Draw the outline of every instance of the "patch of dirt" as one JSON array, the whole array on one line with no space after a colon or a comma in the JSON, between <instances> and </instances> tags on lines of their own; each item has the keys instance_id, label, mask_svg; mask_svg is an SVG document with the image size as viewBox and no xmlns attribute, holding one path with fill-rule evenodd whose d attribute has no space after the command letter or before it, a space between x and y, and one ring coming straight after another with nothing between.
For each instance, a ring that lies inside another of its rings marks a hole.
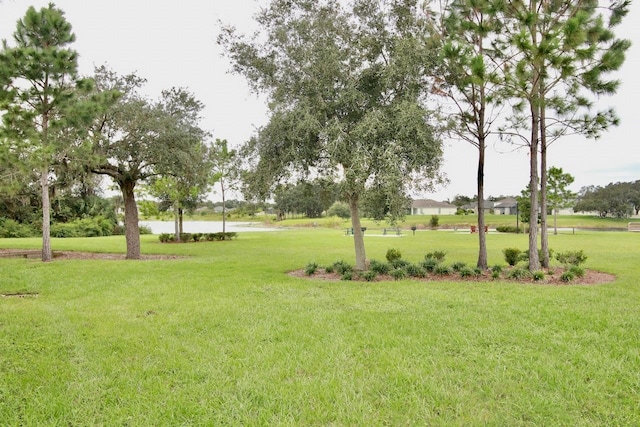
<instances>
[{"instance_id":1,"label":"patch of dirt","mask_svg":"<svg viewBox=\"0 0 640 427\"><path fill-rule=\"evenodd\" d=\"M125 260L126 254L102 253L81 252L73 251L53 251L53 255L54 259L91 259L114 260ZM20 257L25 258L41 258L41 250L4 249L0 249L0 258ZM162 260L179 259L184 257L173 255L141 255L141 260Z\"/></svg>"},{"instance_id":2,"label":"patch of dirt","mask_svg":"<svg viewBox=\"0 0 640 427\"><path fill-rule=\"evenodd\" d=\"M546 274L543 280L524 279L520 280L509 279L505 278L506 268L503 272L500 279L493 279L490 273L486 272L477 277L467 277L463 278L455 273L443 276L440 276L430 273L424 278L406 277L407 280L412 280L425 282L434 281L482 282L490 282L494 281L527 283L543 285L569 286L572 285L595 285L611 283L616 280L616 276L607 273L585 269L584 276L580 278L576 277L571 282L565 282L561 280L561 276L564 272L564 268L555 268ZM322 269L318 269L317 272L310 276L306 274L304 269L288 272L290 276L315 280L341 281L341 275L338 273L327 273ZM378 275L372 281L377 282L396 281L391 275ZM353 277L353 281L364 282L365 280L354 273Z\"/></svg>"}]
</instances>

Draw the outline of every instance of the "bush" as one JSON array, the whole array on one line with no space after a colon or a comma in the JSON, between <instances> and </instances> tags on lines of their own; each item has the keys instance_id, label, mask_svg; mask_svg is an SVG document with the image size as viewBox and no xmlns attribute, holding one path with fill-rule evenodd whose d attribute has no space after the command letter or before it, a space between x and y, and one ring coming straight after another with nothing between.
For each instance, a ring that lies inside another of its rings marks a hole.
<instances>
[{"instance_id":1,"label":"bush","mask_svg":"<svg viewBox=\"0 0 640 427\"><path fill-rule=\"evenodd\" d=\"M435 258L425 258L425 259L421 264L421 266L425 271L429 272L433 272L435 268L439 263L438 262Z\"/></svg>"},{"instance_id":2,"label":"bush","mask_svg":"<svg viewBox=\"0 0 640 427\"><path fill-rule=\"evenodd\" d=\"M496 230L497 232L508 233L520 233L521 229L515 226L509 225L499 225L501 226L496 226Z\"/></svg>"},{"instance_id":3,"label":"bush","mask_svg":"<svg viewBox=\"0 0 640 427\"><path fill-rule=\"evenodd\" d=\"M561 281L566 282L572 282L570 281L574 280L575 276L570 270L566 270L568 271L563 272L561 276L560 277Z\"/></svg>"},{"instance_id":4,"label":"bush","mask_svg":"<svg viewBox=\"0 0 640 427\"><path fill-rule=\"evenodd\" d=\"M532 277L534 281L540 281L544 280L545 276L545 275L544 271L536 271L532 273Z\"/></svg>"},{"instance_id":5,"label":"bush","mask_svg":"<svg viewBox=\"0 0 640 427\"><path fill-rule=\"evenodd\" d=\"M492 272L496 272L501 273L503 269L504 268L500 265L497 264L489 268Z\"/></svg>"},{"instance_id":6,"label":"bush","mask_svg":"<svg viewBox=\"0 0 640 427\"><path fill-rule=\"evenodd\" d=\"M26 224L22 224L12 219L0 219L0 238L16 238L33 237L39 234L36 229L30 225Z\"/></svg>"},{"instance_id":7,"label":"bush","mask_svg":"<svg viewBox=\"0 0 640 427\"><path fill-rule=\"evenodd\" d=\"M438 215L432 215L430 220L430 224L431 228L437 228L439 224L439 219Z\"/></svg>"},{"instance_id":8,"label":"bush","mask_svg":"<svg viewBox=\"0 0 640 427\"><path fill-rule=\"evenodd\" d=\"M515 266L518 262L520 260L520 256L521 252L519 249L515 248L505 248L503 251L504 257L505 255L505 260L509 266Z\"/></svg>"},{"instance_id":9,"label":"bush","mask_svg":"<svg viewBox=\"0 0 640 427\"><path fill-rule=\"evenodd\" d=\"M371 260L370 263L370 270L378 274L388 274L391 269L391 267L389 264L385 263L375 260Z\"/></svg>"},{"instance_id":10,"label":"bush","mask_svg":"<svg viewBox=\"0 0 640 427\"><path fill-rule=\"evenodd\" d=\"M203 235L203 233L194 233L192 236L192 238L194 242L198 242L202 239Z\"/></svg>"},{"instance_id":11,"label":"bush","mask_svg":"<svg viewBox=\"0 0 640 427\"><path fill-rule=\"evenodd\" d=\"M405 270L401 269L395 269L390 272L390 275L396 280L401 280L405 278L407 274Z\"/></svg>"},{"instance_id":12,"label":"bush","mask_svg":"<svg viewBox=\"0 0 640 427\"><path fill-rule=\"evenodd\" d=\"M460 272L463 268L467 267L465 262L459 261L457 262L456 262L451 265L451 269L455 272Z\"/></svg>"},{"instance_id":13,"label":"bush","mask_svg":"<svg viewBox=\"0 0 640 427\"><path fill-rule=\"evenodd\" d=\"M400 251L396 249L392 248L388 249L385 256L387 261L391 263L395 260L401 259L402 256Z\"/></svg>"},{"instance_id":14,"label":"bush","mask_svg":"<svg viewBox=\"0 0 640 427\"><path fill-rule=\"evenodd\" d=\"M342 275L340 280L349 281L353 280L353 272L351 271L345 271Z\"/></svg>"},{"instance_id":15,"label":"bush","mask_svg":"<svg viewBox=\"0 0 640 427\"><path fill-rule=\"evenodd\" d=\"M377 276L377 274L376 272L372 270L369 270L362 273L362 278L366 281L370 282L374 280Z\"/></svg>"},{"instance_id":16,"label":"bush","mask_svg":"<svg viewBox=\"0 0 640 427\"><path fill-rule=\"evenodd\" d=\"M180 233L180 241L183 242L188 242L192 240L192 234L190 233Z\"/></svg>"},{"instance_id":17,"label":"bush","mask_svg":"<svg viewBox=\"0 0 640 427\"><path fill-rule=\"evenodd\" d=\"M343 261L338 261L333 264L334 271L342 275L346 274L344 273L349 273L353 271L353 267L349 264Z\"/></svg>"},{"instance_id":18,"label":"bush","mask_svg":"<svg viewBox=\"0 0 640 427\"><path fill-rule=\"evenodd\" d=\"M343 202L336 201L332 205L327 211L327 216L336 216L344 219L348 219L351 215L349 206Z\"/></svg>"},{"instance_id":19,"label":"bush","mask_svg":"<svg viewBox=\"0 0 640 427\"><path fill-rule=\"evenodd\" d=\"M501 271L499 270L491 270L491 275L492 279L496 280L500 278Z\"/></svg>"},{"instance_id":20,"label":"bush","mask_svg":"<svg viewBox=\"0 0 640 427\"><path fill-rule=\"evenodd\" d=\"M330 265L325 267L325 273L330 274L334 272L335 270L334 266L332 265Z\"/></svg>"},{"instance_id":21,"label":"bush","mask_svg":"<svg viewBox=\"0 0 640 427\"><path fill-rule=\"evenodd\" d=\"M572 265L577 266L583 263L587 260L587 257L582 250L578 251L572 251L560 252L556 254L556 259L560 262L567 265Z\"/></svg>"},{"instance_id":22,"label":"bush","mask_svg":"<svg viewBox=\"0 0 640 427\"><path fill-rule=\"evenodd\" d=\"M318 268L318 264L314 262L308 263L305 269L305 274L309 276L315 274Z\"/></svg>"},{"instance_id":23,"label":"bush","mask_svg":"<svg viewBox=\"0 0 640 427\"><path fill-rule=\"evenodd\" d=\"M425 259L432 258L439 262L445 261L444 260L446 255L446 251L436 251L428 253L425 255Z\"/></svg>"},{"instance_id":24,"label":"bush","mask_svg":"<svg viewBox=\"0 0 640 427\"><path fill-rule=\"evenodd\" d=\"M412 264L410 264L406 266L405 270L410 277L415 277L422 278L426 276L425 270L421 267L418 265Z\"/></svg>"},{"instance_id":25,"label":"bush","mask_svg":"<svg viewBox=\"0 0 640 427\"><path fill-rule=\"evenodd\" d=\"M434 268L433 273L440 276L443 276L451 274L451 270L449 266L443 264L439 264Z\"/></svg>"},{"instance_id":26,"label":"bush","mask_svg":"<svg viewBox=\"0 0 640 427\"><path fill-rule=\"evenodd\" d=\"M395 259L390 263L391 265L394 269L403 269L409 265L410 264L408 261L398 258L399 259Z\"/></svg>"},{"instance_id":27,"label":"bush","mask_svg":"<svg viewBox=\"0 0 640 427\"><path fill-rule=\"evenodd\" d=\"M531 275L530 271L524 268L513 268L506 276L510 279L517 280L521 280L529 278Z\"/></svg>"},{"instance_id":28,"label":"bush","mask_svg":"<svg viewBox=\"0 0 640 427\"><path fill-rule=\"evenodd\" d=\"M580 278L584 277L585 273L584 267L583 269L582 267L575 265L573 265L567 270L572 273L575 277Z\"/></svg>"},{"instance_id":29,"label":"bush","mask_svg":"<svg viewBox=\"0 0 640 427\"><path fill-rule=\"evenodd\" d=\"M153 234L151 228L147 226L139 226L139 234L142 235L146 235Z\"/></svg>"},{"instance_id":30,"label":"bush","mask_svg":"<svg viewBox=\"0 0 640 427\"><path fill-rule=\"evenodd\" d=\"M175 240L173 238L173 235L168 233L161 233L159 236L159 238L160 242L165 243Z\"/></svg>"},{"instance_id":31,"label":"bush","mask_svg":"<svg viewBox=\"0 0 640 427\"><path fill-rule=\"evenodd\" d=\"M460 276L460 277L464 278L471 277L475 277L479 276L479 273L474 268L467 266L463 266L457 270Z\"/></svg>"}]
</instances>

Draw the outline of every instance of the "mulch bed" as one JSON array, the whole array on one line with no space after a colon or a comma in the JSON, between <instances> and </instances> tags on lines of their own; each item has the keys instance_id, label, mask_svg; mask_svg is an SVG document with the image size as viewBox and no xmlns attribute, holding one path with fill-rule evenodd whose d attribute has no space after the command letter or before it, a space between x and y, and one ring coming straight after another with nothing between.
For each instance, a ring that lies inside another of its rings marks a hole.
<instances>
[{"instance_id":1,"label":"mulch bed","mask_svg":"<svg viewBox=\"0 0 640 427\"><path fill-rule=\"evenodd\" d=\"M53 251L53 255L54 259L91 259L114 260L126 260L126 254L102 253L81 252L71 251ZM33 258L37 259L41 257L41 250L4 249L0 249L0 258L22 257L23 258ZM141 255L141 260L161 260L178 259L184 257L173 255Z\"/></svg>"},{"instance_id":2,"label":"mulch bed","mask_svg":"<svg viewBox=\"0 0 640 427\"><path fill-rule=\"evenodd\" d=\"M501 279L493 279L490 274L486 272L478 277L469 277L463 278L455 273L443 276L438 276L434 274L428 274L425 278L406 277L406 280L411 280L423 282L438 281L479 282L517 282L544 285L570 286L573 285L595 285L611 283L617 279L614 275L593 270L589 270L585 269L584 276L580 278L576 277L571 282L563 282L560 277L565 270L562 268L553 268L553 274L545 274L544 280L535 281L532 279L514 280L505 278L503 273ZM291 276L313 280L342 281L340 273L327 273L322 269L318 269L317 272L310 276L306 274L304 268L287 273ZM396 281L391 275L378 275L371 281L378 282ZM353 281L364 282L363 278L358 277L354 274Z\"/></svg>"}]
</instances>

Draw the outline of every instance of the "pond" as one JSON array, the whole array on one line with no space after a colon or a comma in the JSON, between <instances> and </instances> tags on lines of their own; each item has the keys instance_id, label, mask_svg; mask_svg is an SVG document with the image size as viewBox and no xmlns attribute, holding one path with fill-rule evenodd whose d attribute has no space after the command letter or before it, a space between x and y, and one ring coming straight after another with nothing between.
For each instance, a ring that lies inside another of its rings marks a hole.
<instances>
[{"instance_id":1,"label":"pond","mask_svg":"<svg viewBox=\"0 0 640 427\"><path fill-rule=\"evenodd\" d=\"M207 233L222 232L223 224L221 221L183 221L183 231L186 233ZM272 227L265 227L262 223L242 222L226 222L226 231L231 232L260 232L277 231L283 229ZM140 221L138 225L149 227L153 234L170 233L174 233L174 221Z\"/></svg>"}]
</instances>

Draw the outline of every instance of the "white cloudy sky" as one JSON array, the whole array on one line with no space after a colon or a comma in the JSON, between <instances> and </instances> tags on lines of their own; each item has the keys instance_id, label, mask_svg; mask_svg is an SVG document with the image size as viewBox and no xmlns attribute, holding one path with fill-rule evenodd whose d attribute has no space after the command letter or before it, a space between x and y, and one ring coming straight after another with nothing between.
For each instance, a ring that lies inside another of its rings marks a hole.
<instances>
[{"instance_id":1,"label":"white cloudy sky","mask_svg":"<svg viewBox=\"0 0 640 427\"><path fill-rule=\"evenodd\" d=\"M256 128L266 122L264 102L251 93L241 77L229 73L229 64L215 43L219 20L234 25L247 32L254 27L252 17L265 0L179 0L105 0L97 2L84 0L59 0L53 2L64 11L76 34L75 48L80 54L80 70L90 75L94 66L106 64L121 74L134 72L148 80L147 91L150 97L157 97L161 90L175 86L188 87L206 105L203 126L212 131L216 138L226 138L231 144L239 145L250 137ZM638 105L640 94L640 2L633 2L631 12L619 29L617 34L634 41L619 77L623 83L617 95L599 100L601 107L614 106L622 120L620 126L610 131L597 141L576 138L556 142L549 150L549 165L561 167L576 178L574 191L586 185L605 185L611 182L640 180L640 118ZM528 158L526 150L515 151L496 142L488 149L485 185L487 195L518 194L528 181ZM421 196L443 200L461 194L470 196L475 194L477 151L468 144L456 141L446 141L444 170L450 181L448 186ZM49 3L44 0L0 0L0 39L10 40L17 20L22 17L30 4L40 9Z\"/></svg>"}]
</instances>

